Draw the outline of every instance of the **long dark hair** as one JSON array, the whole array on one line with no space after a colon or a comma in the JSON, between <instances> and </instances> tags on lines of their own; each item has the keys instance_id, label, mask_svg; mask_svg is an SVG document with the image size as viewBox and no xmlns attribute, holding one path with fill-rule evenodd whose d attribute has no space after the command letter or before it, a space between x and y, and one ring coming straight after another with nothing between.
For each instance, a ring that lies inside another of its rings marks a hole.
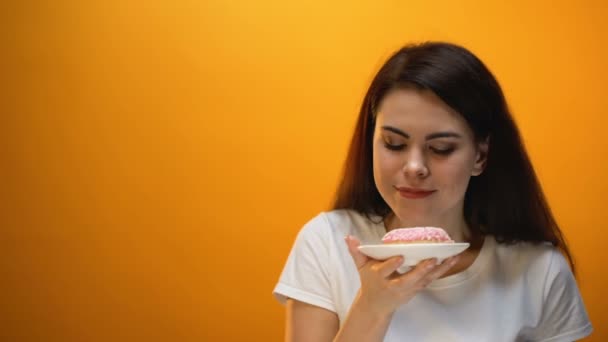
<instances>
[{"instance_id":1,"label":"long dark hair","mask_svg":"<svg viewBox=\"0 0 608 342\"><path fill-rule=\"evenodd\" d=\"M557 247L566 255L574 272L573 259L558 225L551 212L498 82L482 61L464 47L439 41L405 46L390 57L375 76L364 98L344 168L344 175L336 195L334 209L352 209L366 215L386 218L392 211L380 194L374 182L372 162L372 141L375 125L377 110L383 98L392 90L405 87L415 87L419 89L430 90L461 115L472 129L476 142L490 141L485 169L481 175L471 178L464 200L464 216L474 238L491 234L501 243L513 243L524 241L535 243L548 242Z\"/></svg>"}]
</instances>

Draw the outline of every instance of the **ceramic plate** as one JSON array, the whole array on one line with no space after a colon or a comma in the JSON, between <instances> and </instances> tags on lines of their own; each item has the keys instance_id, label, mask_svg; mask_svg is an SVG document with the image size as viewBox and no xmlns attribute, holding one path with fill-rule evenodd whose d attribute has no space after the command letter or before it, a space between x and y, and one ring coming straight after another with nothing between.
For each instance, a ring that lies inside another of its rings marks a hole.
<instances>
[{"instance_id":1,"label":"ceramic plate","mask_svg":"<svg viewBox=\"0 0 608 342\"><path fill-rule=\"evenodd\" d=\"M437 258L440 264L445 259L460 253L468 248L471 244L467 243L415 243L413 244L391 244L369 245L363 245L359 246L359 250L364 254L372 258L379 260L384 260L394 256L401 255L404 257L404 262L398 271L402 274L420 262L426 259Z\"/></svg>"}]
</instances>

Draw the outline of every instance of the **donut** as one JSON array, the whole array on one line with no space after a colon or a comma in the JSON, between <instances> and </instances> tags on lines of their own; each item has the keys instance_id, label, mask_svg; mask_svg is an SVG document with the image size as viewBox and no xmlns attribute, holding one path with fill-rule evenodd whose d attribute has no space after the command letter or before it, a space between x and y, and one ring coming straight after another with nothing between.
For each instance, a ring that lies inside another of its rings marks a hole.
<instances>
[{"instance_id":1,"label":"donut","mask_svg":"<svg viewBox=\"0 0 608 342\"><path fill-rule=\"evenodd\" d=\"M400 244L423 243L455 243L446 232L446 231L441 228L433 227L414 227L412 228L400 228L392 230L385 234L382 239L382 244Z\"/></svg>"}]
</instances>

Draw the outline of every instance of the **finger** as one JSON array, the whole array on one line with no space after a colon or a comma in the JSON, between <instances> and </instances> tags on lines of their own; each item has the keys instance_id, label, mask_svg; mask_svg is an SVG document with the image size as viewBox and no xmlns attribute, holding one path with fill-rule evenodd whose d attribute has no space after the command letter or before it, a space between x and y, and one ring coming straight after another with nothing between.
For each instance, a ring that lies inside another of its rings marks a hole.
<instances>
[{"instance_id":1,"label":"finger","mask_svg":"<svg viewBox=\"0 0 608 342\"><path fill-rule=\"evenodd\" d=\"M404 260L403 256L394 256L375 265L376 268L380 275L384 277L387 277L396 272L398 268L402 265Z\"/></svg>"},{"instance_id":2,"label":"finger","mask_svg":"<svg viewBox=\"0 0 608 342\"><path fill-rule=\"evenodd\" d=\"M393 281L398 283L402 286L416 284L428 274L436 267L437 259L434 258L425 260L419 263L411 270L394 279Z\"/></svg>"},{"instance_id":3,"label":"finger","mask_svg":"<svg viewBox=\"0 0 608 342\"><path fill-rule=\"evenodd\" d=\"M359 251L358 247L360 243L358 239L350 235L345 237L345 241L348 247L349 252L354 261L357 269L361 268L371 259Z\"/></svg>"},{"instance_id":4,"label":"finger","mask_svg":"<svg viewBox=\"0 0 608 342\"><path fill-rule=\"evenodd\" d=\"M445 260L438 266L427 275L427 277L433 278L433 280L438 278L449 270L457 263L459 258L458 256L454 256L449 258Z\"/></svg>"}]
</instances>

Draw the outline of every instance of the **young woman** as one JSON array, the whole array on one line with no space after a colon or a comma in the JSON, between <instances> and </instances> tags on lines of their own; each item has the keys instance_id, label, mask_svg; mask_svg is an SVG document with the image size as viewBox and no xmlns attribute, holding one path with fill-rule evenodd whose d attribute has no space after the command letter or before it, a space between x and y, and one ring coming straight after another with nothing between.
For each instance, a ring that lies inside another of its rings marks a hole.
<instances>
[{"instance_id":1,"label":"young woman","mask_svg":"<svg viewBox=\"0 0 608 342\"><path fill-rule=\"evenodd\" d=\"M465 48L453 44L434 42L404 47L387 60L373 80L363 102L333 210L319 214L304 226L297 238L273 294L287 306L286 341L572 341L589 335L592 329L574 277L572 258L543 194L497 81L483 63ZM471 247L459 255L437 264L435 259L423 261L404 274L395 272L404 261L399 256L381 261L366 257L356 248L360 244L379 244L382 236L392 229L418 226L442 227L456 242L469 242Z\"/></svg>"}]
</instances>

